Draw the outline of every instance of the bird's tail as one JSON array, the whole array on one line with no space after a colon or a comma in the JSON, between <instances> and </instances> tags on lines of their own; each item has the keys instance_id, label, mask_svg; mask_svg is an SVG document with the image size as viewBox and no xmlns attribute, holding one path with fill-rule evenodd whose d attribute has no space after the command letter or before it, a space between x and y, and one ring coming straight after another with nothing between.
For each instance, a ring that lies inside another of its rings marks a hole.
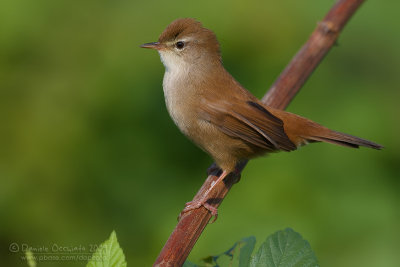
<instances>
[{"instance_id":1,"label":"bird's tail","mask_svg":"<svg viewBox=\"0 0 400 267\"><path fill-rule=\"evenodd\" d=\"M323 131L316 135L303 136L306 140L311 141L318 141L330 143L348 147L357 148L360 146L369 147L369 148L378 149L378 150L383 148L383 146L368 140L347 134L331 130L327 128L326 129L330 131Z\"/></svg>"},{"instance_id":2,"label":"bird's tail","mask_svg":"<svg viewBox=\"0 0 400 267\"><path fill-rule=\"evenodd\" d=\"M382 149L383 146L373 142L351 135L335 131L330 129L310 120L292 113L287 112L281 110L271 109L271 112L282 120L284 124L285 131L288 135L289 139L298 146L300 146L309 142L325 142L348 147L357 148L361 146L367 147L375 149Z\"/></svg>"}]
</instances>

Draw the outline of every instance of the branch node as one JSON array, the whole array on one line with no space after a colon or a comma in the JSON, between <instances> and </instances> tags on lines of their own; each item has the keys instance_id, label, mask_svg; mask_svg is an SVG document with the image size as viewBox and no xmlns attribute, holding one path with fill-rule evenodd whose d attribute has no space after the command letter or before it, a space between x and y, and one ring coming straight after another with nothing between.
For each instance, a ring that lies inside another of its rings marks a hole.
<instances>
[{"instance_id":1,"label":"branch node","mask_svg":"<svg viewBox=\"0 0 400 267\"><path fill-rule=\"evenodd\" d=\"M318 27L320 31L324 34L337 34L341 31L340 30L334 22L330 21L322 21L318 22Z\"/></svg>"}]
</instances>

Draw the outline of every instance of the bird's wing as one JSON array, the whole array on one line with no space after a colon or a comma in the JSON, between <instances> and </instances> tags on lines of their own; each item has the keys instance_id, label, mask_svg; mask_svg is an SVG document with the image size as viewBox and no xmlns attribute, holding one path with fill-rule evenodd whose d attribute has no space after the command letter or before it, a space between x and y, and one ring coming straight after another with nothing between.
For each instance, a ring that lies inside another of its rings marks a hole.
<instances>
[{"instance_id":1,"label":"bird's wing","mask_svg":"<svg viewBox=\"0 0 400 267\"><path fill-rule=\"evenodd\" d=\"M203 114L205 119L217 127L226 134L234 138L239 138L245 141L268 151L274 151L281 150L288 151L295 150L297 147L288 137L284 131L283 123L282 120L272 114L260 104L255 101L234 101L230 102L220 101L213 101L207 105L203 105Z\"/></svg>"}]
</instances>

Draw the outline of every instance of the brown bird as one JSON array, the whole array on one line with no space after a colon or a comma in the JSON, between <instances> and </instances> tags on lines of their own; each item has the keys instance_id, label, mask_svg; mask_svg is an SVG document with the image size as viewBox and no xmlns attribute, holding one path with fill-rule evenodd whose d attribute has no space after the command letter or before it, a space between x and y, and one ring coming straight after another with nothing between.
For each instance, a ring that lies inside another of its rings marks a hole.
<instances>
[{"instance_id":1,"label":"brown bird","mask_svg":"<svg viewBox=\"0 0 400 267\"><path fill-rule=\"evenodd\" d=\"M306 118L285 111L272 108L265 105L242 86L232 77L224 67L221 60L220 47L215 34L211 30L204 28L200 22L190 18L174 20L163 32L157 42L143 44L141 47L154 49L158 51L165 68L163 87L167 109L174 122L185 135L211 156L223 171L216 182L206 193L210 192L215 185L220 182L230 173L235 171L236 164L243 160L250 159L268 153L279 151L290 151L295 150L300 146L313 142L325 142L355 148L363 146L375 149L382 149L381 145L350 135L331 130ZM207 193L202 199L187 203L183 212L204 206L215 216L218 210L207 203Z\"/></svg>"}]
</instances>

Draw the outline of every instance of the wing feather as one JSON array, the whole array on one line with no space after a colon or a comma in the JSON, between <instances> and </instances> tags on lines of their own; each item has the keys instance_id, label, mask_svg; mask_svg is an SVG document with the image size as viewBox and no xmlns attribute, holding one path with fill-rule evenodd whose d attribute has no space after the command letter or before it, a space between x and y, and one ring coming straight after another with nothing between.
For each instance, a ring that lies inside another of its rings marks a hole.
<instances>
[{"instance_id":1,"label":"wing feather","mask_svg":"<svg viewBox=\"0 0 400 267\"><path fill-rule=\"evenodd\" d=\"M206 113L207 120L219 128L224 133L234 138L239 138L244 141L259 147L270 152L280 150L291 151L297 148L295 144L293 144L284 131L283 122L277 117L272 114L264 107L260 104L253 101L243 101L227 102L215 101L211 104L206 106L203 111Z\"/></svg>"}]
</instances>

